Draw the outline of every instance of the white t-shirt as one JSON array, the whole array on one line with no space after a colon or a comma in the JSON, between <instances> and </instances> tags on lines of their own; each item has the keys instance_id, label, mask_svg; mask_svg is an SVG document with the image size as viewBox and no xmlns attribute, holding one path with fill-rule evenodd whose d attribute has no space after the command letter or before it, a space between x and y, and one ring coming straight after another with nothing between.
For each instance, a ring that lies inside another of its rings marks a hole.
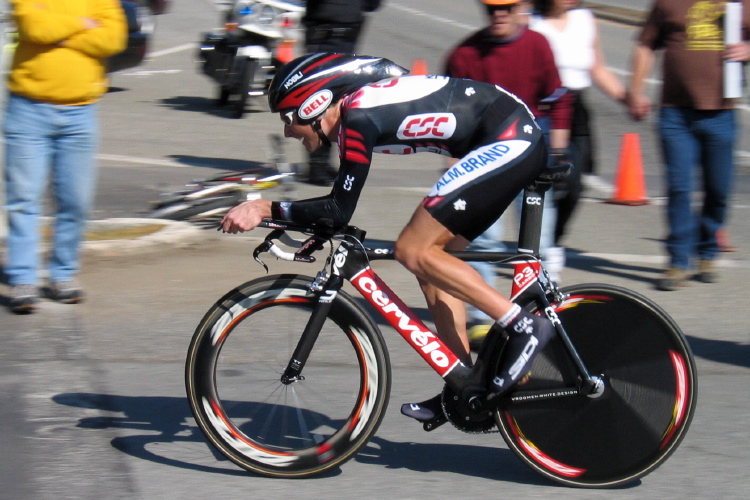
<instances>
[{"instance_id":1,"label":"white t-shirt","mask_svg":"<svg viewBox=\"0 0 750 500\"><path fill-rule=\"evenodd\" d=\"M563 85L567 88L577 90L591 86L592 82L590 72L595 60L594 48L595 22L593 15L588 9L573 9L568 12L568 21L564 30L560 31L540 16L531 16L530 23L530 28L544 35L550 44Z\"/></svg>"}]
</instances>

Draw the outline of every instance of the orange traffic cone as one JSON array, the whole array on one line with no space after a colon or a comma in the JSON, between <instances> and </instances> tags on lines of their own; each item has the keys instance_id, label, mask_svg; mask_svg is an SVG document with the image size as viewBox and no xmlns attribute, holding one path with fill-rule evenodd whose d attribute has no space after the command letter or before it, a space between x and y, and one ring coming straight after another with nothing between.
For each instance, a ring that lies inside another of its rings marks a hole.
<instances>
[{"instance_id":1,"label":"orange traffic cone","mask_svg":"<svg viewBox=\"0 0 750 500\"><path fill-rule=\"evenodd\" d=\"M427 75L428 73L427 67L427 63L425 59L414 59L412 63L412 67L409 75Z\"/></svg>"},{"instance_id":2,"label":"orange traffic cone","mask_svg":"<svg viewBox=\"0 0 750 500\"><path fill-rule=\"evenodd\" d=\"M639 136L637 133L625 133L622 138L622 143L617 174L614 197L608 200L607 203L635 206L644 205L650 203L646 196Z\"/></svg>"},{"instance_id":3,"label":"orange traffic cone","mask_svg":"<svg viewBox=\"0 0 750 500\"><path fill-rule=\"evenodd\" d=\"M283 65L293 60L294 58L293 44L287 41L285 41L278 45L276 52L276 57Z\"/></svg>"}]
</instances>

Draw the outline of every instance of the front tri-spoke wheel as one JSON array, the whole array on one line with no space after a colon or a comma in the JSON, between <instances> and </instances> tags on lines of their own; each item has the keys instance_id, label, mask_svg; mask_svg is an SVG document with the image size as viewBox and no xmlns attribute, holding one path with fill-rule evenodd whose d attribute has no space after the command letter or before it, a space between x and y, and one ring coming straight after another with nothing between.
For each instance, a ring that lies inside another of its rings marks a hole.
<instances>
[{"instance_id":1,"label":"front tri-spoke wheel","mask_svg":"<svg viewBox=\"0 0 750 500\"><path fill-rule=\"evenodd\" d=\"M229 293L211 309L199 326L189 349L186 370L186 382L189 401L197 422L210 442L228 458L242 467L265 475L283 477L301 477L321 472L350 459L377 429L386 408L390 386L390 368L380 333L358 306L343 291L335 300L299 380L282 382L282 374L286 368L317 299L307 288L309 280L295 276L275 276L251 282Z\"/></svg>"},{"instance_id":2,"label":"front tri-spoke wheel","mask_svg":"<svg viewBox=\"0 0 750 500\"><path fill-rule=\"evenodd\" d=\"M696 369L690 349L678 326L661 308L641 295L619 287L598 284L576 286L562 289L570 298L553 306L590 374L603 377L605 391L596 398L576 394L578 373L559 339L554 339L536 359L526 381L519 384L508 406L496 412L496 421L509 447L525 462L538 472L558 482L582 487L613 487L629 483L655 469L675 450L687 431L696 405ZM540 394L558 396L545 399Z\"/></svg>"}]
</instances>

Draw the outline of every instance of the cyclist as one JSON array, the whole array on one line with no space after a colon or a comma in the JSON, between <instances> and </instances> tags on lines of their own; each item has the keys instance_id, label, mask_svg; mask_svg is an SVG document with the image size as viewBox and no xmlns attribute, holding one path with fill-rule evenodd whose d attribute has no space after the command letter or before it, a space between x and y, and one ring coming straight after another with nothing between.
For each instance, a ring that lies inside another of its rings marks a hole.
<instances>
[{"instance_id":1,"label":"cyclist","mask_svg":"<svg viewBox=\"0 0 750 500\"><path fill-rule=\"evenodd\" d=\"M417 277L440 338L467 366L471 364L464 302L472 305L496 320L496 325L510 336L502 369L488 390L498 394L508 389L525 374L533 359L556 333L549 319L530 314L489 286L470 265L446 252L463 250L469 242L486 230L546 165L548 153L542 133L524 103L514 95L492 84L440 76L405 76L407 70L384 58L318 52L295 60L282 67L271 82L268 97L271 110L280 114L286 137L297 138L309 152L337 140L341 165L329 195L306 200L278 202L260 199L245 202L228 211L220 227L230 234L254 229L265 217L310 225L325 217L339 227L349 223L366 180L373 153L400 154L431 152L459 159L437 182L418 207L396 241L395 258ZM402 405L403 414L423 422L442 414L440 395L421 403Z\"/></svg>"}]
</instances>

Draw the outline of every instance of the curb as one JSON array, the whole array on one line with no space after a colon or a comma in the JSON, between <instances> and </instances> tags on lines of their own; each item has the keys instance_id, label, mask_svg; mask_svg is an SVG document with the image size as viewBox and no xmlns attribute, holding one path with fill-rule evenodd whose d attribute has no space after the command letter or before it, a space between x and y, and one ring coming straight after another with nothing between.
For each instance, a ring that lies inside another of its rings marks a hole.
<instances>
[{"instance_id":1,"label":"curb","mask_svg":"<svg viewBox=\"0 0 750 500\"><path fill-rule=\"evenodd\" d=\"M95 234L99 231L110 231L114 229L119 229L158 224L164 226L153 233L133 239L87 240L82 243L82 250L85 256L102 257L110 257L155 252L169 248L184 248L193 247L211 242L218 237L218 233L204 230L189 222L144 218L119 218L115 219L93 220L88 223L88 234Z\"/></svg>"},{"instance_id":2,"label":"curb","mask_svg":"<svg viewBox=\"0 0 750 500\"><path fill-rule=\"evenodd\" d=\"M642 26L646 19L648 12L646 11L617 7L590 2L582 2L582 7L588 8L597 18L621 23L633 26Z\"/></svg>"}]
</instances>

